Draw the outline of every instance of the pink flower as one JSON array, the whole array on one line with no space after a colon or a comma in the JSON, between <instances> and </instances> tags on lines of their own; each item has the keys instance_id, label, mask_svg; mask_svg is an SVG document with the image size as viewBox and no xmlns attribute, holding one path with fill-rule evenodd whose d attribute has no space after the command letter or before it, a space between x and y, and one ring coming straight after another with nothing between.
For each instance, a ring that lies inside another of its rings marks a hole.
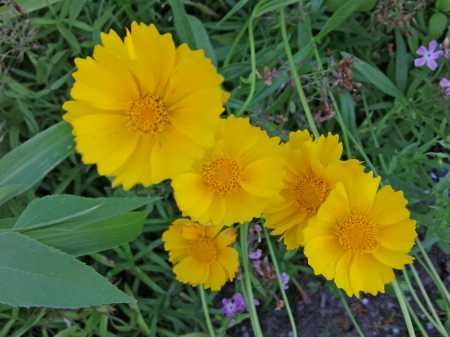
<instances>
[{"instance_id":1,"label":"pink flower","mask_svg":"<svg viewBox=\"0 0 450 337\"><path fill-rule=\"evenodd\" d=\"M450 82L447 78L443 78L439 83L441 87L445 88L447 87L446 91L445 89L445 94L450 95Z\"/></svg>"},{"instance_id":2,"label":"pink flower","mask_svg":"<svg viewBox=\"0 0 450 337\"><path fill-rule=\"evenodd\" d=\"M427 50L425 46L421 46L416 52L417 54L423 56L414 60L414 63L416 67L422 66L426 64L431 70L435 70L436 69L438 64L435 60L442 56L444 52L440 50L436 52L434 52L437 46L437 42L433 40L429 44L429 50Z\"/></svg>"},{"instance_id":3,"label":"pink flower","mask_svg":"<svg viewBox=\"0 0 450 337\"><path fill-rule=\"evenodd\" d=\"M260 258L262 254L262 251L259 249L255 250L257 251L251 252L249 253L249 257L251 260L255 260Z\"/></svg>"}]
</instances>

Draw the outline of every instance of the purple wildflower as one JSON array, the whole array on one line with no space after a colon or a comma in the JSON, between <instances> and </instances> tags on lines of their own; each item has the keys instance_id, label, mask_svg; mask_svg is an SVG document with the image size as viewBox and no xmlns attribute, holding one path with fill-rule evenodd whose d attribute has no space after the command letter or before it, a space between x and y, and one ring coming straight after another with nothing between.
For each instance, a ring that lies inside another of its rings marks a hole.
<instances>
[{"instance_id":1,"label":"purple wildflower","mask_svg":"<svg viewBox=\"0 0 450 337\"><path fill-rule=\"evenodd\" d=\"M233 298L234 299L234 303L236 308L236 311L242 311L246 309L247 307L247 306L243 297L242 294L238 293L236 293Z\"/></svg>"},{"instance_id":2,"label":"purple wildflower","mask_svg":"<svg viewBox=\"0 0 450 337\"><path fill-rule=\"evenodd\" d=\"M290 287L286 284L288 284L290 278L289 275L287 275L284 271L280 276L282 285L284 290L286 290Z\"/></svg>"},{"instance_id":3,"label":"purple wildflower","mask_svg":"<svg viewBox=\"0 0 450 337\"><path fill-rule=\"evenodd\" d=\"M264 276L264 272L263 274L261 267L261 262L263 261L259 260L254 260L253 263L253 268L257 271L260 276Z\"/></svg>"},{"instance_id":4,"label":"purple wildflower","mask_svg":"<svg viewBox=\"0 0 450 337\"><path fill-rule=\"evenodd\" d=\"M448 87L447 88L445 91L445 94L450 95L450 82L447 78L443 78L439 83L440 86L444 88Z\"/></svg>"},{"instance_id":5,"label":"purple wildflower","mask_svg":"<svg viewBox=\"0 0 450 337\"><path fill-rule=\"evenodd\" d=\"M247 305L241 293L236 293L233 297L233 299L223 299L222 302L223 306L221 310L224 312L227 316L232 317L237 313L246 311L248 312L249 310ZM254 298L254 305L257 306L260 304L258 300Z\"/></svg>"},{"instance_id":6,"label":"purple wildflower","mask_svg":"<svg viewBox=\"0 0 450 337\"><path fill-rule=\"evenodd\" d=\"M437 42L433 40L429 43L429 47L428 51L425 46L421 46L416 52L417 54L423 56L414 60L414 63L416 67L422 66L426 64L431 70L435 70L436 69L438 64L435 60L442 56L443 55L443 51L441 50L434 52L437 46Z\"/></svg>"},{"instance_id":7,"label":"purple wildflower","mask_svg":"<svg viewBox=\"0 0 450 337\"><path fill-rule=\"evenodd\" d=\"M259 249L255 250L257 251L251 252L249 254L249 258L252 260L260 259L260 258L262 255L262 251Z\"/></svg>"},{"instance_id":8,"label":"purple wildflower","mask_svg":"<svg viewBox=\"0 0 450 337\"><path fill-rule=\"evenodd\" d=\"M229 299L223 299L222 302L223 306L221 310L228 316L231 317L233 317L238 310L236 310L236 306L235 303L231 302L233 301Z\"/></svg>"}]
</instances>

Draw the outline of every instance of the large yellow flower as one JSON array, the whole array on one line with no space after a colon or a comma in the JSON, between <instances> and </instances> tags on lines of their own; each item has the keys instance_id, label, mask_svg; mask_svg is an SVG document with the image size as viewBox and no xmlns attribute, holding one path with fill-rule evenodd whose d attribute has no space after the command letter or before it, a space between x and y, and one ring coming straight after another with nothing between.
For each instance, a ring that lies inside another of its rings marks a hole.
<instances>
[{"instance_id":1,"label":"large yellow flower","mask_svg":"<svg viewBox=\"0 0 450 337\"><path fill-rule=\"evenodd\" d=\"M236 118L232 115L225 119L221 120L216 136L215 146L206 151L204 157L196 162L190 171L175 178L172 183L175 199L184 216L189 216L194 220L203 223L211 222L215 225L230 225L236 222L241 223L260 216L263 210L270 204L282 201L279 192L283 186L282 180L284 173L278 137L269 138L266 132L250 125L248 118Z\"/></svg>"},{"instance_id":2,"label":"large yellow flower","mask_svg":"<svg viewBox=\"0 0 450 337\"><path fill-rule=\"evenodd\" d=\"M238 253L234 248L228 247L235 241L237 234L234 229L227 229L221 232L222 226L209 225L201 226L196 223L186 219L177 219L163 234L162 238L165 250L169 251L169 261L176 265L173 270L178 281L195 286L203 284L206 289L211 288L212 291L218 291L225 284L227 280L232 281L234 278L239 266L238 257Z\"/></svg>"},{"instance_id":3,"label":"large yellow flower","mask_svg":"<svg viewBox=\"0 0 450 337\"><path fill-rule=\"evenodd\" d=\"M305 253L311 266L316 274L322 274L329 280L333 279L338 287L344 289L349 297L355 294L358 298L360 290L375 295L379 292L384 292L384 285L394 280L394 274L392 268L403 269L404 265L412 262L413 258L407 254L414 244L414 240L417 235L415 231L415 221L410 220L410 214L406 207L407 202L401 191L395 192L390 186L386 186L377 191L381 178L373 178L371 172L347 176L343 182L338 183L318 212L316 216L309 221L308 227L304 230L305 240Z\"/></svg>"},{"instance_id":4,"label":"large yellow flower","mask_svg":"<svg viewBox=\"0 0 450 337\"><path fill-rule=\"evenodd\" d=\"M321 136L314 141L308 130L290 133L289 142L283 147L284 153L286 175L284 179L285 186L281 192L284 202L277 204L266 209L263 215L266 227L274 229L270 234L275 235L281 235L288 250L295 249L304 244L303 231L307 225L310 218L316 214L320 207L327 198L330 192L347 172L362 172L363 168L357 160L340 161L343 148L338 136L329 133L327 137Z\"/></svg>"},{"instance_id":5,"label":"large yellow flower","mask_svg":"<svg viewBox=\"0 0 450 337\"><path fill-rule=\"evenodd\" d=\"M139 183L147 186L175 176L189 169L193 162L203 155L203 148L212 146L223 104L230 96L219 87L224 78L219 75L209 59L205 58L203 51L191 51L185 43L176 49L171 34L160 35L154 25L148 25L133 23L123 42L114 31L101 35L103 46L95 46L93 58L75 59L78 70L73 75L75 82L71 94L74 100L66 102L63 107L67 112L64 117L73 127L77 150L86 164L96 164L100 175L115 176L113 187L122 184L126 190Z\"/></svg>"}]
</instances>

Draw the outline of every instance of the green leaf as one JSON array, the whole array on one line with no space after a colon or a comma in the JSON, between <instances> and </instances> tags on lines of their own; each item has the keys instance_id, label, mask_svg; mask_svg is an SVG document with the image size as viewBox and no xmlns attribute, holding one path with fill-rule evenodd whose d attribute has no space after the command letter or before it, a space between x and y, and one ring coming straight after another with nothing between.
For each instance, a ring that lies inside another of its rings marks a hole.
<instances>
[{"instance_id":1,"label":"green leaf","mask_svg":"<svg viewBox=\"0 0 450 337\"><path fill-rule=\"evenodd\" d=\"M213 65L217 68L217 60L214 49L212 46L207 32L201 21L197 18L191 15L187 15L188 19L193 31L194 35L195 42L198 49L203 49L205 53L205 56L211 59Z\"/></svg>"},{"instance_id":2,"label":"green leaf","mask_svg":"<svg viewBox=\"0 0 450 337\"><path fill-rule=\"evenodd\" d=\"M356 122L355 106L354 103L353 99L349 91L344 91L343 93L339 95L340 104L340 108L342 113L342 117L344 124L349 131L350 132L355 135L357 131Z\"/></svg>"},{"instance_id":3,"label":"green leaf","mask_svg":"<svg viewBox=\"0 0 450 337\"><path fill-rule=\"evenodd\" d=\"M48 227L59 223L58 230L70 229L70 230L123 213L133 210L158 199L157 197L147 198L87 198L70 195L55 195L33 200L21 215L13 229L27 229L35 227Z\"/></svg>"},{"instance_id":4,"label":"green leaf","mask_svg":"<svg viewBox=\"0 0 450 337\"><path fill-rule=\"evenodd\" d=\"M351 57L353 60L353 65L367 80L369 82L375 85L379 89L389 95L406 101L406 99L400 90L391 82L389 78L385 75L378 69L356 57L350 54L343 52L340 54L346 57Z\"/></svg>"},{"instance_id":5,"label":"green leaf","mask_svg":"<svg viewBox=\"0 0 450 337\"><path fill-rule=\"evenodd\" d=\"M65 122L60 122L35 136L8 153L4 157L0 159L0 187L4 187L10 185L23 185L14 194L10 194L9 198L19 194L29 189L47 174L51 170L69 155L73 153L74 147L73 137L71 133L71 126Z\"/></svg>"},{"instance_id":6,"label":"green leaf","mask_svg":"<svg viewBox=\"0 0 450 337\"><path fill-rule=\"evenodd\" d=\"M193 28L191 25L182 0L171 0L170 3L173 12L175 28L180 38L183 43L187 43L191 49L198 49Z\"/></svg>"},{"instance_id":7,"label":"green leaf","mask_svg":"<svg viewBox=\"0 0 450 337\"><path fill-rule=\"evenodd\" d=\"M70 12L69 17L71 22L72 21L76 20L78 16L81 12L85 4L86 0L71 0L70 7Z\"/></svg>"},{"instance_id":8,"label":"green leaf","mask_svg":"<svg viewBox=\"0 0 450 337\"><path fill-rule=\"evenodd\" d=\"M17 4L21 7L22 10L29 13L34 11L62 1L63 0L48 0L44 1L28 0L16 0ZM12 6L2 6L0 9L0 15L4 15L10 11ZM9 17L15 17L20 15L22 14L17 11L15 9Z\"/></svg>"},{"instance_id":9,"label":"green leaf","mask_svg":"<svg viewBox=\"0 0 450 337\"><path fill-rule=\"evenodd\" d=\"M403 93L405 93L408 77L408 65L407 58L408 60L408 55L405 42L402 35L398 29L395 30L396 52L396 66L395 73L397 86L399 90Z\"/></svg>"},{"instance_id":10,"label":"green leaf","mask_svg":"<svg viewBox=\"0 0 450 337\"><path fill-rule=\"evenodd\" d=\"M300 2L297 0L275 0L263 5L256 10L254 14L255 17L258 17L272 11L274 11L280 8L285 7L291 4L294 4Z\"/></svg>"},{"instance_id":11,"label":"green leaf","mask_svg":"<svg viewBox=\"0 0 450 337\"><path fill-rule=\"evenodd\" d=\"M72 230L61 230L56 225L50 228L30 230L22 234L74 256L79 256L93 253L116 247L131 241L141 234L144 222L148 214L147 212L131 212L110 217L106 219L78 227Z\"/></svg>"},{"instance_id":12,"label":"green leaf","mask_svg":"<svg viewBox=\"0 0 450 337\"><path fill-rule=\"evenodd\" d=\"M2 204L14 196L17 195L17 191L18 191L24 186L20 184L18 185L11 185L3 187L0 187L0 205Z\"/></svg>"},{"instance_id":13,"label":"green leaf","mask_svg":"<svg viewBox=\"0 0 450 337\"><path fill-rule=\"evenodd\" d=\"M337 10L325 24L320 33L313 38L314 43L319 43L321 39L340 25L354 12L361 6L361 0L349 0Z\"/></svg>"},{"instance_id":14,"label":"green leaf","mask_svg":"<svg viewBox=\"0 0 450 337\"><path fill-rule=\"evenodd\" d=\"M229 18L230 18L239 10L249 1L247 0L241 0L222 18L217 24L217 26L219 26L226 22Z\"/></svg>"},{"instance_id":15,"label":"green leaf","mask_svg":"<svg viewBox=\"0 0 450 337\"><path fill-rule=\"evenodd\" d=\"M98 274L91 268L72 256L38 242L20 234L8 232L0 234L0 278L2 282L0 289L0 302L15 306L21 306L25 307L36 306L59 308L69 308L74 309L83 307L98 306L113 303L132 303L136 301L120 291L106 279Z\"/></svg>"}]
</instances>

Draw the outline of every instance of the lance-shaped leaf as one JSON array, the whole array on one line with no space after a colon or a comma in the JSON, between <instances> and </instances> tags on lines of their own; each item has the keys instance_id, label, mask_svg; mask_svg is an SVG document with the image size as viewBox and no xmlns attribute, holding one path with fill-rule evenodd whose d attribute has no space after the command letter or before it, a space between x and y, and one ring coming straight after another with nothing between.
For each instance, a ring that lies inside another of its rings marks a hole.
<instances>
[{"instance_id":1,"label":"lance-shaped leaf","mask_svg":"<svg viewBox=\"0 0 450 337\"><path fill-rule=\"evenodd\" d=\"M57 223L57 230L69 230L115 216L116 215L128 212L149 203L156 201L158 197L144 198L87 198L70 195L53 195L33 200L21 215L15 224L14 229L49 228L55 228Z\"/></svg>"},{"instance_id":2,"label":"lance-shaped leaf","mask_svg":"<svg viewBox=\"0 0 450 337\"><path fill-rule=\"evenodd\" d=\"M0 290L0 302L15 306L21 306L25 307L36 306L59 308L69 308L73 309L115 303L132 303L136 301L122 292L91 268L73 257L54 248L45 245L18 233L7 232L0 234L0 280L2 280Z\"/></svg>"},{"instance_id":3,"label":"lance-shaped leaf","mask_svg":"<svg viewBox=\"0 0 450 337\"><path fill-rule=\"evenodd\" d=\"M57 226L46 227L24 232L23 234L40 242L47 245L58 249L74 256L78 256L90 254L112 248L134 240L142 231L143 224L148 214L147 212L133 212L129 213L121 214L103 220L78 227L72 230L62 230Z\"/></svg>"},{"instance_id":4,"label":"lance-shaped leaf","mask_svg":"<svg viewBox=\"0 0 450 337\"><path fill-rule=\"evenodd\" d=\"M74 143L70 125L64 121L49 128L30 139L5 155L0 160L0 187L4 187L12 185L21 185L20 188L14 188L14 193L8 193L7 197L3 198L2 202L29 189L46 175L52 169L74 151Z\"/></svg>"}]
</instances>

